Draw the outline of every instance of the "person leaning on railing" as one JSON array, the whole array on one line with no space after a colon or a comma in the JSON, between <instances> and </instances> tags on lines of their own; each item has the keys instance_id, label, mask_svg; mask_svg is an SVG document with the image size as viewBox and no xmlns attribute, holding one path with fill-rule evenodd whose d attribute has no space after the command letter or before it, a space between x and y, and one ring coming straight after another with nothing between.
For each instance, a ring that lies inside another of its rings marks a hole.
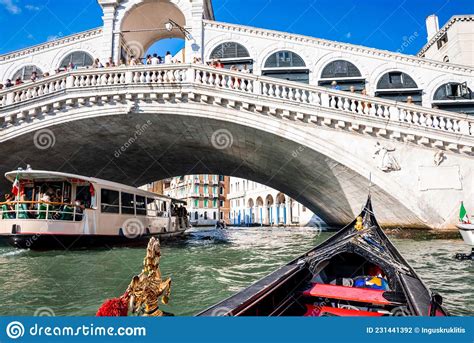
<instances>
[{"instance_id":1,"label":"person leaning on railing","mask_svg":"<svg viewBox=\"0 0 474 343\"><path fill-rule=\"evenodd\" d=\"M15 206L15 213L18 213L18 218L16 219L29 219L28 210L25 198L25 193L22 192L20 195L20 200Z\"/></svg>"},{"instance_id":2,"label":"person leaning on railing","mask_svg":"<svg viewBox=\"0 0 474 343\"><path fill-rule=\"evenodd\" d=\"M4 197L5 197L5 203L3 203L1 207L2 213L2 219L12 219L12 209L10 204L9 203L11 200L11 195L7 193Z\"/></svg>"},{"instance_id":3,"label":"person leaning on railing","mask_svg":"<svg viewBox=\"0 0 474 343\"><path fill-rule=\"evenodd\" d=\"M75 216L74 220L77 221L82 221L83 217L83 212L84 214L85 207L81 200L76 199L75 204Z\"/></svg>"},{"instance_id":4,"label":"person leaning on railing","mask_svg":"<svg viewBox=\"0 0 474 343\"><path fill-rule=\"evenodd\" d=\"M60 210L60 220L69 221L75 220L74 219L74 207L69 203L69 199L64 199L64 203L61 207Z\"/></svg>"}]
</instances>

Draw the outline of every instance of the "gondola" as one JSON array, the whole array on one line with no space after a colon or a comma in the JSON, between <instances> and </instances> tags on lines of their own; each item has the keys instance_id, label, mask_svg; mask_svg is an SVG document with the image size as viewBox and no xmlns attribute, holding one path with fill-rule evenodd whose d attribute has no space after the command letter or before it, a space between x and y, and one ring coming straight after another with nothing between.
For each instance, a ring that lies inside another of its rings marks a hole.
<instances>
[{"instance_id":1,"label":"gondola","mask_svg":"<svg viewBox=\"0 0 474 343\"><path fill-rule=\"evenodd\" d=\"M359 216L353 221L321 244L247 288L196 315L199 316L447 316L448 312L442 307L442 298L439 294L431 292L386 236L377 222L369 195L367 202Z\"/></svg>"}]
</instances>

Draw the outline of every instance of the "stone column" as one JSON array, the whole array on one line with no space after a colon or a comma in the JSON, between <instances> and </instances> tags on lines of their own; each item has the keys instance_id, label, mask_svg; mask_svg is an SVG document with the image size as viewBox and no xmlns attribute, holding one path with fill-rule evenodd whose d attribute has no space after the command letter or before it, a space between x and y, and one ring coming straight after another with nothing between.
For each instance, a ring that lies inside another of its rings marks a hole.
<instances>
[{"instance_id":1,"label":"stone column","mask_svg":"<svg viewBox=\"0 0 474 343\"><path fill-rule=\"evenodd\" d=\"M101 54L99 57L104 65L110 56L113 58L115 62L118 62L119 56L116 56L114 44L116 40L114 33L115 27L115 20L116 8L118 5L118 0L99 0L99 4L102 6L103 12L103 17L102 15L103 23L103 36Z\"/></svg>"},{"instance_id":2,"label":"stone column","mask_svg":"<svg viewBox=\"0 0 474 343\"><path fill-rule=\"evenodd\" d=\"M199 57L204 61L204 53L203 28L203 24L202 20L203 14L203 1L193 1L191 11L191 18L186 18L187 22L185 28L190 32L192 36L192 40L186 39L186 48L185 61L182 62L191 63L194 57Z\"/></svg>"}]
</instances>

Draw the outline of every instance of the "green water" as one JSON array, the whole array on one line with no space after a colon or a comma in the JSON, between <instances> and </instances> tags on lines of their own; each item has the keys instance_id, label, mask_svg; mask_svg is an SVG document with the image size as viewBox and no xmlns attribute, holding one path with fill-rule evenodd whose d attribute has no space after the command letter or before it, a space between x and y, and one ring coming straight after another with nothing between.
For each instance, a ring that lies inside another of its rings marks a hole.
<instances>
[{"instance_id":1,"label":"green water","mask_svg":"<svg viewBox=\"0 0 474 343\"><path fill-rule=\"evenodd\" d=\"M181 241L162 246L162 272L164 276L171 276L173 284L171 302L164 309L177 315L192 315L244 288L315 245L331 234L325 233L319 235L313 229L300 229L238 228L218 234L215 230L201 229ZM94 314L105 299L121 295L125 290L132 276L140 272L145 250L138 248L118 248L110 250L37 252L18 250L8 247L0 247L0 315L25 315L44 314L86 316ZM451 257L457 252L465 252L469 250L460 240L421 240L393 239L395 245L430 287L443 295L448 309L455 315L474 315L474 264L470 261L456 261Z\"/></svg>"}]
</instances>

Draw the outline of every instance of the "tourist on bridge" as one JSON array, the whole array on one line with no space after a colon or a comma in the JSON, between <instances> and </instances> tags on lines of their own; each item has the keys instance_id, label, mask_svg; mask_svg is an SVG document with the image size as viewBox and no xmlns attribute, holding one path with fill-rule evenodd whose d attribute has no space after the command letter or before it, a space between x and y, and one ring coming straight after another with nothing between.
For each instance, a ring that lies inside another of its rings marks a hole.
<instances>
[{"instance_id":1,"label":"tourist on bridge","mask_svg":"<svg viewBox=\"0 0 474 343\"><path fill-rule=\"evenodd\" d=\"M331 85L331 89L336 90L341 90L340 86L337 84L337 81L332 81Z\"/></svg>"},{"instance_id":2,"label":"tourist on bridge","mask_svg":"<svg viewBox=\"0 0 474 343\"><path fill-rule=\"evenodd\" d=\"M171 51L167 51L165 57L164 63L167 64L172 64L172 56L170 52Z\"/></svg>"},{"instance_id":3,"label":"tourist on bridge","mask_svg":"<svg viewBox=\"0 0 474 343\"><path fill-rule=\"evenodd\" d=\"M5 86L6 88L10 88L10 87L14 86L14 85L11 80L12 79L7 79L6 84L5 82Z\"/></svg>"},{"instance_id":4,"label":"tourist on bridge","mask_svg":"<svg viewBox=\"0 0 474 343\"><path fill-rule=\"evenodd\" d=\"M38 77L38 75L36 71L35 71L33 72L32 73L30 79L33 83L34 82L37 81Z\"/></svg>"},{"instance_id":5,"label":"tourist on bridge","mask_svg":"<svg viewBox=\"0 0 474 343\"><path fill-rule=\"evenodd\" d=\"M92 66L92 68L103 68L103 64L100 62L99 58L96 58Z\"/></svg>"},{"instance_id":6,"label":"tourist on bridge","mask_svg":"<svg viewBox=\"0 0 474 343\"><path fill-rule=\"evenodd\" d=\"M161 58L162 57L160 57L155 53L154 53L152 58L151 56L151 65L158 65L162 63Z\"/></svg>"}]
</instances>

